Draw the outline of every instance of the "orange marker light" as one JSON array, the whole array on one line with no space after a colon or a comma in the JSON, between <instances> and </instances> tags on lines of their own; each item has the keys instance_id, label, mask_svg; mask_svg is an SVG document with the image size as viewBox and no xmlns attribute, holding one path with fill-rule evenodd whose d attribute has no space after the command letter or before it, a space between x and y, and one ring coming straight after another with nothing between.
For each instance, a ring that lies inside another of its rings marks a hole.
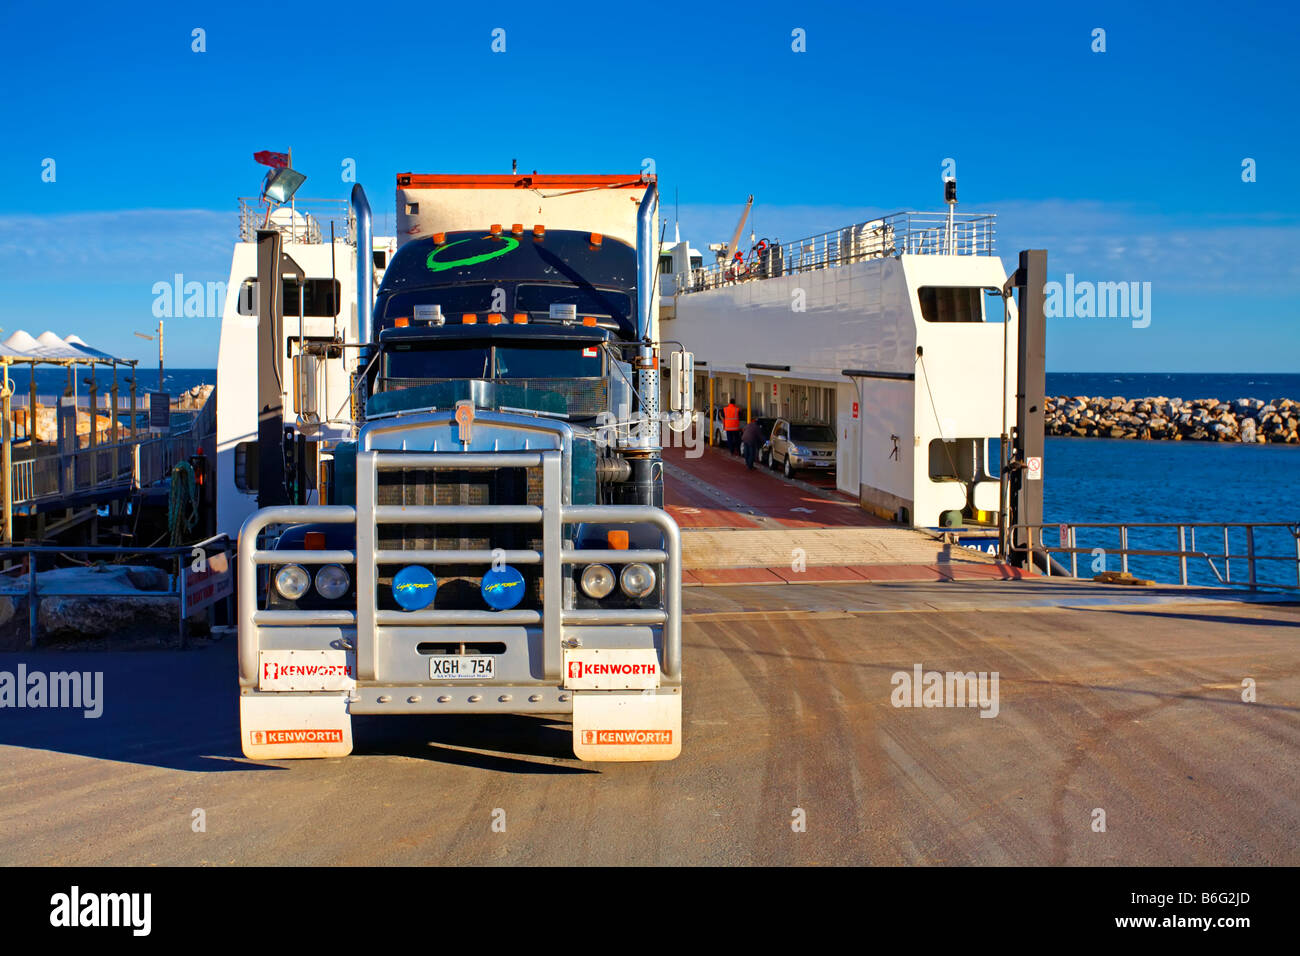
<instances>
[{"instance_id":1,"label":"orange marker light","mask_svg":"<svg viewBox=\"0 0 1300 956\"><path fill-rule=\"evenodd\" d=\"M584 316L582 319L582 325L589 327L593 327L597 325L597 318L594 316Z\"/></svg>"},{"instance_id":2,"label":"orange marker light","mask_svg":"<svg viewBox=\"0 0 1300 956\"><path fill-rule=\"evenodd\" d=\"M432 238L433 242L437 245L442 245L445 240L445 233L441 232L433 234Z\"/></svg>"},{"instance_id":3,"label":"orange marker light","mask_svg":"<svg viewBox=\"0 0 1300 956\"><path fill-rule=\"evenodd\" d=\"M488 315L487 323L493 325L504 323L504 314L492 313Z\"/></svg>"},{"instance_id":4,"label":"orange marker light","mask_svg":"<svg viewBox=\"0 0 1300 956\"><path fill-rule=\"evenodd\" d=\"M527 324L528 320L528 316L527 313L521 312L513 313L513 324Z\"/></svg>"},{"instance_id":5,"label":"orange marker light","mask_svg":"<svg viewBox=\"0 0 1300 956\"><path fill-rule=\"evenodd\" d=\"M326 537L324 532L316 531L307 531L304 536L304 550L324 550L326 546Z\"/></svg>"},{"instance_id":6,"label":"orange marker light","mask_svg":"<svg viewBox=\"0 0 1300 956\"><path fill-rule=\"evenodd\" d=\"M516 235L521 235L523 232L523 225L520 223L512 224L512 233Z\"/></svg>"},{"instance_id":7,"label":"orange marker light","mask_svg":"<svg viewBox=\"0 0 1300 956\"><path fill-rule=\"evenodd\" d=\"M502 228L500 224L492 224L489 229L490 234L495 235L500 235Z\"/></svg>"},{"instance_id":8,"label":"orange marker light","mask_svg":"<svg viewBox=\"0 0 1300 956\"><path fill-rule=\"evenodd\" d=\"M462 316L462 324L469 325L477 324L477 314L467 313Z\"/></svg>"},{"instance_id":9,"label":"orange marker light","mask_svg":"<svg viewBox=\"0 0 1300 956\"><path fill-rule=\"evenodd\" d=\"M394 319L394 327L408 327L410 323L409 317L399 317Z\"/></svg>"},{"instance_id":10,"label":"orange marker light","mask_svg":"<svg viewBox=\"0 0 1300 956\"><path fill-rule=\"evenodd\" d=\"M629 532L626 530L610 530L607 534L607 541L610 549L617 550L629 550Z\"/></svg>"},{"instance_id":11,"label":"orange marker light","mask_svg":"<svg viewBox=\"0 0 1300 956\"><path fill-rule=\"evenodd\" d=\"M545 226L541 224L536 224L533 228L534 237L539 238L543 237L545 233Z\"/></svg>"},{"instance_id":12,"label":"orange marker light","mask_svg":"<svg viewBox=\"0 0 1300 956\"><path fill-rule=\"evenodd\" d=\"M602 234L593 232L590 236L590 241L592 245L599 246L602 244L603 240Z\"/></svg>"}]
</instances>

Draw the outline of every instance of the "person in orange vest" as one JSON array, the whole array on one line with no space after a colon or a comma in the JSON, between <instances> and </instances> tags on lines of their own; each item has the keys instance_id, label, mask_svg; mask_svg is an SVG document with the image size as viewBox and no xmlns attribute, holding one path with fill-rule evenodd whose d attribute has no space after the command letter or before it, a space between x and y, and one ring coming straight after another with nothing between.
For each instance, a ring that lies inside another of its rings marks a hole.
<instances>
[{"instance_id":1,"label":"person in orange vest","mask_svg":"<svg viewBox=\"0 0 1300 956\"><path fill-rule=\"evenodd\" d=\"M730 454L734 456L739 454L739 445L741 429L740 420L740 411L737 405L729 398L728 403L723 410L723 424L727 439Z\"/></svg>"}]
</instances>

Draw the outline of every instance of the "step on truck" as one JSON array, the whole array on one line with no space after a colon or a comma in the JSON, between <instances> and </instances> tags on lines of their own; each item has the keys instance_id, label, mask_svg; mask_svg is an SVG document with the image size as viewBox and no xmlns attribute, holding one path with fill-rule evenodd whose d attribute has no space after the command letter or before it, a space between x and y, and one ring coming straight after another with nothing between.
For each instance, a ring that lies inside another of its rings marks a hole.
<instances>
[{"instance_id":1,"label":"step on truck","mask_svg":"<svg viewBox=\"0 0 1300 956\"><path fill-rule=\"evenodd\" d=\"M238 546L240 731L243 753L253 759L342 756L351 752L353 715L478 714L571 715L574 755L592 761L669 760L680 754L682 674L680 537L663 505L662 429L689 428L693 408L691 355L670 352L666 410L661 413L655 293L657 194L654 176L400 176L397 184L398 246L375 292L369 258L358 255L359 354L354 375L355 436L324 453L321 504L263 507L242 525ZM351 193L361 250L370 248L371 213L359 183Z\"/></svg>"}]
</instances>

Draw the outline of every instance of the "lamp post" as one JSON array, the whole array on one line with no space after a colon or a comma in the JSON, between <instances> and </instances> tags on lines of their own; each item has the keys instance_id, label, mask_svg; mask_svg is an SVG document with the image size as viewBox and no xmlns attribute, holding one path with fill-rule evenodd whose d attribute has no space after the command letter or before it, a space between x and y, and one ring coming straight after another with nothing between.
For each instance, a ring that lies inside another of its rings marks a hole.
<instances>
[{"instance_id":1,"label":"lamp post","mask_svg":"<svg viewBox=\"0 0 1300 956\"><path fill-rule=\"evenodd\" d=\"M161 394L164 390L164 355L163 332L163 320L159 318L156 336L158 341L159 355L158 386L158 390ZM154 341L154 335L138 332L133 333L138 337L148 341Z\"/></svg>"}]
</instances>

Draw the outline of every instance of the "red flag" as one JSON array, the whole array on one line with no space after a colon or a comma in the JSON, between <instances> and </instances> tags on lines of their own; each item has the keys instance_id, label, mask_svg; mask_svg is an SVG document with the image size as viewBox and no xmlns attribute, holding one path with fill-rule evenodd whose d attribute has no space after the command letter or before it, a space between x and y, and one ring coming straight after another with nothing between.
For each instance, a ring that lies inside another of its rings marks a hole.
<instances>
[{"instance_id":1,"label":"red flag","mask_svg":"<svg viewBox=\"0 0 1300 956\"><path fill-rule=\"evenodd\" d=\"M257 163L271 167L276 169L288 167L289 163L288 155L284 153L273 152L269 151L261 151L254 153L254 158Z\"/></svg>"}]
</instances>

